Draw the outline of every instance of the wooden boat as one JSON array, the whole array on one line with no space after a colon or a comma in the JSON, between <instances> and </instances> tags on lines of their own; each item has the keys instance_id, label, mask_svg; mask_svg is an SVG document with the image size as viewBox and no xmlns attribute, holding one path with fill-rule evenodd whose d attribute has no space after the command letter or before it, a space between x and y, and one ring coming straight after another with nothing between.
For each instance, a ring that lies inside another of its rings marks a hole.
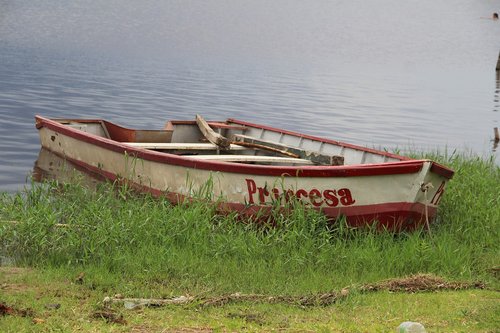
<instances>
[{"instance_id":1,"label":"wooden boat","mask_svg":"<svg viewBox=\"0 0 500 333\"><path fill-rule=\"evenodd\" d=\"M142 191L166 197L174 203L194 197L201 192L215 202L222 211L237 211L245 216L269 211L271 205L286 205L287 201L296 200L321 211L333 220L344 215L349 225L360 226L375 223L379 226L393 230L410 230L433 220L447 183L455 173L450 169L430 160L419 160L354 145L233 119L208 122L198 115L196 121L168 121L162 130L141 130L125 128L104 120L74 119L52 119L36 116L36 126L39 132L42 147L72 163L82 170L110 180L122 180Z\"/></svg>"}]
</instances>

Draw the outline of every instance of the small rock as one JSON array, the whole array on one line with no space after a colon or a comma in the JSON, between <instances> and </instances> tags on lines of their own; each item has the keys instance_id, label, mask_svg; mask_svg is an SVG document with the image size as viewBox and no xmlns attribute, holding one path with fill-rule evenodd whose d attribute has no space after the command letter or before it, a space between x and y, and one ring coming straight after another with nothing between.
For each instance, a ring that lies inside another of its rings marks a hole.
<instances>
[{"instance_id":1,"label":"small rock","mask_svg":"<svg viewBox=\"0 0 500 333\"><path fill-rule=\"evenodd\" d=\"M129 310L131 310L139 306L139 304L133 302L127 301L124 302L124 307Z\"/></svg>"},{"instance_id":2,"label":"small rock","mask_svg":"<svg viewBox=\"0 0 500 333\"><path fill-rule=\"evenodd\" d=\"M55 310L60 308L61 306L61 304L57 303L50 303L52 304L47 304L46 303L45 308L50 309L51 309Z\"/></svg>"},{"instance_id":3,"label":"small rock","mask_svg":"<svg viewBox=\"0 0 500 333\"><path fill-rule=\"evenodd\" d=\"M425 327L421 324L417 322L415 322L408 321L400 324L397 329L397 333L426 333Z\"/></svg>"}]
</instances>

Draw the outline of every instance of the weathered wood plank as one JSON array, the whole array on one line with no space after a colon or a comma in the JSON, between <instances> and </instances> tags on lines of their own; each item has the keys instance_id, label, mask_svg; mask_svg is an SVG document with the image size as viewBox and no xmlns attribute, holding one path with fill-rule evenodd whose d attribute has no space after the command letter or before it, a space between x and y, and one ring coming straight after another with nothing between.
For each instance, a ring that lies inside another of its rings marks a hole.
<instances>
[{"instance_id":1,"label":"weathered wood plank","mask_svg":"<svg viewBox=\"0 0 500 333\"><path fill-rule=\"evenodd\" d=\"M254 149L257 149L264 150L276 153L290 157L295 158L299 158L299 155L286 151L278 149L264 145L255 143L241 141L237 141L238 145Z\"/></svg>"},{"instance_id":2,"label":"weathered wood plank","mask_svg":"<svg viewBox=\"0 0 500 333\"><path fill-rule=\"evenodd\" d=\"M215 132L204 119L201 115L197 114L196 117L196 122L200 130L205 137L212 143L224 149L226 149L230 146L231 142L226 138L220 134Z\"/></svg>"},{"instance_id":3,"label":"weathered wood plank","mask_svg":"<svg viewBox=\"0 0 500 333\"><path fill-rule=\"evenodd\" d=\"M153 143L133 142L122 142L122 143L133 147L140 148L148 149L171 150L216 150L221 148L214 144L210 143L159 143L151 142ZM239 145L231 144L228 148L228 150L247 150L248 148Z\"/></svg>"},{"instance_id":4,"label":"weathered wood plank","mask_svg":"<svg viewBox=\"0 0 500 333\"><path fill-rule=\"evenodd\" d=\"M229 129L234 130L245 131L247 128L244 126L228 124L220 122L216 122L210 121L211 122L207 122L211 128Z\"/></svg>"},{"instance_id":5,"label":"weathered wood plank","mask_svg":"<svg viewBox=\"0 0 500 333\"><path fill-rule=\"evenodd\" d=\"M268 147L293 154L302 159L309 160L316 164L325 165L344 165L344 157L335 155L325 155L318 152L310 151L294 147L291 147L281 143L272 142L238 134L234 135L234 143L243 145L245 143L249 143Z\"/></svg>"},{"instance_id":6,"label":"weathered wood plank","mask_svg":"<svg viewBox=\"0 0 500 333\"><path fill-rule=\"evenodd\" d=\"M228 162L252 162L269 163L300 164L309 165L313 165L313 162L309 160L296 158L284 157L269 156L251 155L186 155L182 157L194 159L207 160L221 161Z\"/></svg>"}]
</instances>

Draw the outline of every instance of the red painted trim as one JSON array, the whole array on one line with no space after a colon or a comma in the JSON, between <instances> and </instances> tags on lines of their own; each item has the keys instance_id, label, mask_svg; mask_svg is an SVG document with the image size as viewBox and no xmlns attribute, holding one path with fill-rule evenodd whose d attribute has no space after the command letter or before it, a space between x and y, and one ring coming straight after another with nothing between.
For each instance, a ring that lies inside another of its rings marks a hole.
<instances>
[{"instance_id":1,"label":"red painted trim","mask_svg":"<svg viewBox=\"0 0 500 333\"><path fill-rule=\"evenodd\" d=\"M135 157L150 161L196 169L254 175L302 177L348 177L373 176L403 174L415 173L421 170L423 164L427 160L411 160L406 157L404 161L387 163L338 166L265 166L190 159L177 155L152 151L128 146L112 140L92 135L64 125L52 120L38 116L36 116L37 128L46 127L57 132L80 141L86 142L121 154L126 153ZM337 143L334 141L318 138L316 139L328 142ZM302 137L316 140L315 137L307 136ZM281 132L296 135L293 132L283 131ZM368 149L364 149L353 146L352 147L372 152ZM243 125L247 124L250 126L253 124L241 122ZM393 154L385 154L389 157Z\"/></svg>"},{"instance_id":2,"label":"red painted trim","mask_svg":"<svg viewBox=\"0 0 500 333\"><path fill-rule=\"evenodd\" d=\"M450 179L453 177L454 173L454 171L438 163L434 162L433 162L431 166L430 171L448 179Z\"/></svg>"},{"instance_id":3,"label":"red painted trim","mask_svg":"<svg viewBox=\"0 0 500 333\"><path fill-rule=\"evenodd\" d=\"M350 216L362 216L371 214L376 215L382 215L389 214L392 212L413 212L421 215L425 215L425 205L421 203L395 202L397 203L387 203L358 206L342 207L339 208L323 207L319 209L329 217ZM224 203L223 205L232 210L238 211L242 212L249 209L254 213L258 210L266 210L271 207L267 205L247 205L239 203ZM427 206L427 212L430 218L436 216L437 208L434 206Z\"/></svg>"},{"instance_id":4,"label":"red painted trim","mask_svg":"<svg viewBox=\"0 0 500 333\"><path fill-rule=\"evenodd\" d=\"M392 203L368 205L364 206L347 207L347 209L325 208L320 209L327 217L333 221L343 216L351 227L362 227L374 224L376 221L378 229L386 229L394 231L414 230L425 225L427 218L431 223L437 214L437 208L428 206L426 214L425 204L415 203L397 202L399 203ZM243 216L250 218L255 217L262 216L264 221L271 213L272 207L268 206L254 205L246 205L238 203L221 203L218 210L223 213L236 211Z\"/></svg>"}]
</instances>

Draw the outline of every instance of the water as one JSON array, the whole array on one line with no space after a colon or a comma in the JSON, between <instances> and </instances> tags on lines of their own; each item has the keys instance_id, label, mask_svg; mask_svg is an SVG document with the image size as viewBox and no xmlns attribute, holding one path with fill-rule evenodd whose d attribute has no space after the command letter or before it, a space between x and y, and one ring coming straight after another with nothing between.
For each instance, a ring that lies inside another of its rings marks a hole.
<instances>
[{"instance_id":1,"label":"water","mask_svg":"<svg viewBox=\"0 0 500 333\"><path fill-rule=\"evenodd\" d=\"M241 1L227 0L197 1L151 1L140 3L130 0L59 1L0 0L0 191L15 191L24 188L40 149L33 116L103 118L130 127L161 128L168 119L193 119L197 112L209 119L238 118L367 146L392 150L424 150L471 151L482 156L499 155L493 148L493 127L499 127L500 81L494 71L500 48L500 22L482 18L500 10L499 1L456 0L380 1Z\"/></svg>"}]
</instances>

